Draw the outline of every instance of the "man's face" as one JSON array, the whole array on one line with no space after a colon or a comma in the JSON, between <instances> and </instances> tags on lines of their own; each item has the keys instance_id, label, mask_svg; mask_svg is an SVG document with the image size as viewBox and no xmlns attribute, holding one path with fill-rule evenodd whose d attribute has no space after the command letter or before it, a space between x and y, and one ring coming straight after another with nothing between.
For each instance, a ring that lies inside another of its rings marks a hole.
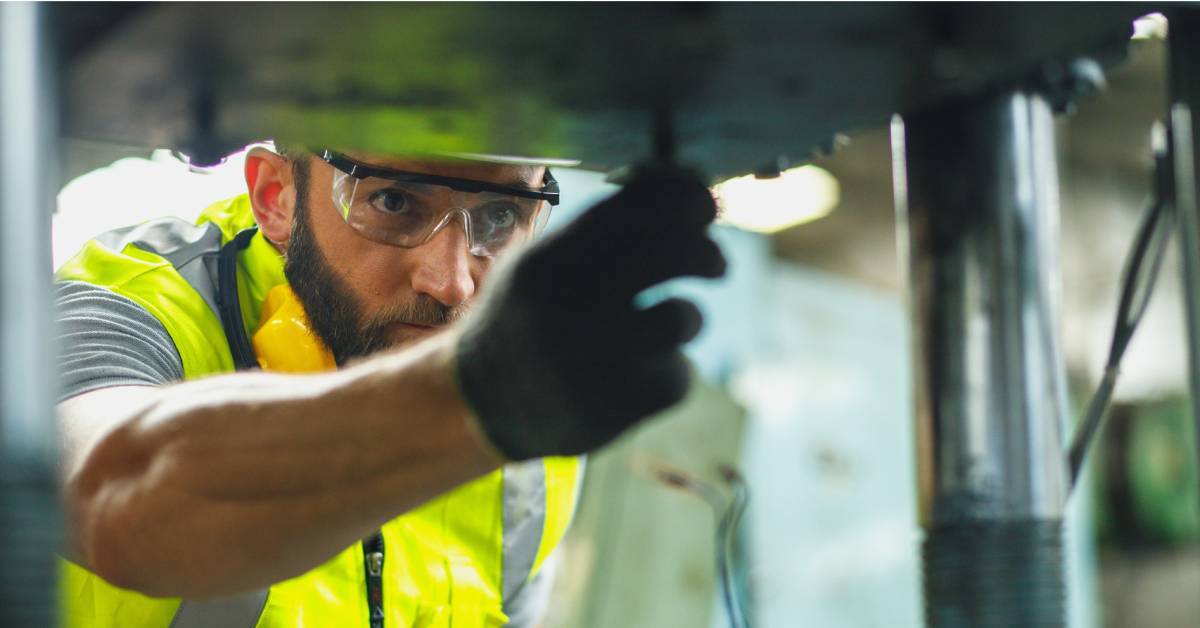
<instances>
[{"instance_id":1,"label":"man's face","mask_svg":"<svg viewBox=\"0 0 1200 628\"><path fill-rule=\"evenodd\" d=\"M332 202L333 167L310 156L298 170L296 203L285 261L285 275L305 308L313 328L331 350L338 364L383 348L415 342L434 334L464 316L493 264L493 258L477 257L468 252L468 241L460 220L451 222L418 247L404 248L371 241L347 224ZM544 168L473 163L415 161L354 156L364 163L404 171L478 180L507 185L518 182L533 189L541 185Z\"/></svg>"}]
</instances>

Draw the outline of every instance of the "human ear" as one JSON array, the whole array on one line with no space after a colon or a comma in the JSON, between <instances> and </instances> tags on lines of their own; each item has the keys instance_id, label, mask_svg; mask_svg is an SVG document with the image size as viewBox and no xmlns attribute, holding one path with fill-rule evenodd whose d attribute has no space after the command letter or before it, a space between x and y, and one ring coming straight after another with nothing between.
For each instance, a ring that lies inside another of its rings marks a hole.
<instances>
[{"instance_id":1,"label":"human ear","mask_svg":"<svg viewBox=\"0 0 1200 628\"><path fill-rule=\"evenodd\" d=\"M286 252L297 195L291 160L263 147L254 147L248 152L245 161L244 173L254 217L264 236L282 252Z\"/></svg>"}]
</instances>

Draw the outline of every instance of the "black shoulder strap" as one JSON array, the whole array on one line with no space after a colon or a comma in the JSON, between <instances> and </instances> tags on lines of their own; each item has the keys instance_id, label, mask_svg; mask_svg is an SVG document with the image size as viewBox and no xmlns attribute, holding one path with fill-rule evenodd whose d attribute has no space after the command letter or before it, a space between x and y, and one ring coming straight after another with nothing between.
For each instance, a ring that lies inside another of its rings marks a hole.
<instances>
[{"instance_id":1,"label":"black shoulder strap","mask_svg":"<svg viewBox=\"0 0 1200 628\"><path fill-rule=\"evenodd\" d=\"M239 252L247 247L251 239L258 231L257 227L251 227L240 232L220 249L218 260L218 296L221 322L237 370L258 369L258 364L253 347L245 331L242 319L237 281L237 262Z\"/></svg>"}]
</instances>

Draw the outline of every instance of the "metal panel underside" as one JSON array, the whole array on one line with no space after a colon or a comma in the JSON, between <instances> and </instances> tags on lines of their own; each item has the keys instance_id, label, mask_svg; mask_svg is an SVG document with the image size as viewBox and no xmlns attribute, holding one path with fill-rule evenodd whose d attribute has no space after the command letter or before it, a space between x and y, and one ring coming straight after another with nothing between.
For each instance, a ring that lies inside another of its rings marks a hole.
<instances>
[{"instance_id":1,"label":"metal panel underside","mask_svg":"<svg viewBox=\"0 0 1200 628\"><path fill-rule=\"evenodd\" d=\"M468 151L581 158L589 168L611 169L649 156L652 112L673 110L680 157L719 177L752 172L784 155L794 162L806 160L837 132L882 125L891 115L1016 79L1097 50L1120 51L1134 17L1156 9L1148 4L704 4L700 5L512 4L237 4L215 3L124 6L70 5L57 7L66 73L66 135L129 145L178 147L205 158L267 136L383 152Z\"/></svg>"}]
</instances>

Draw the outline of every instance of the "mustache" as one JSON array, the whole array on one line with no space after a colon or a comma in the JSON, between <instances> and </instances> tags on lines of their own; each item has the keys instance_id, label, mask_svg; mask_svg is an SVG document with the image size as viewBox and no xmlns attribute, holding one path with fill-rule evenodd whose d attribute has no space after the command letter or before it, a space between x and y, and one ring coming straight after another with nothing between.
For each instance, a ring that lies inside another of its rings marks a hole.
<instances>
[{"instance_id":1,"label":"mustache","mask_svg":"<svg viewBox=\"0 0 1200 628\"><path fill-rule=\"evenodd\" d=\"M396 323L400 323L432 327L440 327L452 324L464 318L471 309L468 305L447 306L427 295L418 295L414 298L404 303L391 306L371 316L363 326L367 329L379 329Z\"/></svg>"}]
</instances>

